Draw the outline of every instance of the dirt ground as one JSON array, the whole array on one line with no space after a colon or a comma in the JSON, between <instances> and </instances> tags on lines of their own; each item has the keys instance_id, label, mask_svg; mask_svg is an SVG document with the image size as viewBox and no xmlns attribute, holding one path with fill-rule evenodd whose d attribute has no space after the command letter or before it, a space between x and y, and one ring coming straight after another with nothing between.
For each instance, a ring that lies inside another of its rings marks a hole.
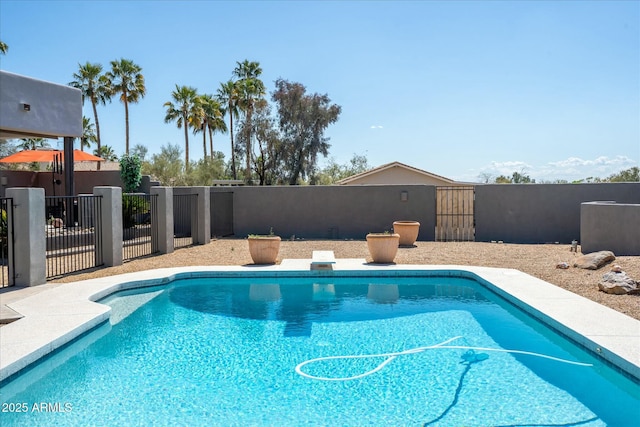
<instances>
[{"instance_id":1,"label":"dirt ground","mask_svg":"<svg viewBox=\"0 0 640 427\"><path fill-rule=\"evenodd\" d=\"M513 244L466 242L417 242L414 247L400 248L395 260L397 264L468 265L517 269L621 312L640 321L640 295L610 295L598 290L598 283L604 273L610 270L610 264L597 270L585 270L572 267L568 269L559 269L555 266L564 261L572 266L575 258L582 254L571 252L568 244ZM178 249L170 254L146 257L127 262L123 265L70 275L54 282L68 282L138 271L170 267L208 265L241 265L252 264L245 239L218 239L208 244ZM278 260L290 258L310 259L313 250L332 250L337 258L363 258L371 262L365 240L304 240L288 241L282 240ZM611 265L617 264L635 280L640 280L640 256L619 256Z\"/></svg>"}]
</instances>

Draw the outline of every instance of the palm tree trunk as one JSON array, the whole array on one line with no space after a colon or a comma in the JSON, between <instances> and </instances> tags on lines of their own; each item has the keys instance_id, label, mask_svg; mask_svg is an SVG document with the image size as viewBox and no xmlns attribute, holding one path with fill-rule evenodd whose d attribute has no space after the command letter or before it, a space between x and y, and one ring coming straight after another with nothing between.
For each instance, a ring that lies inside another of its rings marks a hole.
<instances>
[{"instance_id":1,"label":"palm tree trunk","mask_svg":"<svg viewBox=\"0 0 640 427\"><path fill-rule=\"evenodd\" d=\"M125 125L126 133L126 147L125 152L128 156L129 152L129 119L128 108L127 95L126 91L127 90L123 91L123 95L125 111L125 121L126 127Z\"/></svg>"},{"instance_id":2,"label":"palm tree trunk","mask_svg":"<svg viewBox=\"0 0 640 427\"><path fill-rule=\"evenodd\" d=\"M206 134L206 124L203 124L202 132L203 136L203 151L204 157L203 157L206 161L207 157L207 153Z\"/></svg>"},{"instance_id":3,"label":"palm tree trunk","mask_svg":"<svg viewBox=\"0 0 640 427\"><path fill-rule=\"evenodd\" d=\"M231 145L231 149L232 171L232 175L234 180L238 179L237 178L236 170L235 155L235 151L233 135L233 113L230 109L230 129Z\"/></svg>"},{"instance_id":4,"label":"palm tree trunk","mask_svg":"<svg viewBox=\"0 0 640 427\"><path fill-rule=\"evenodd\" d=\"M252 151L251 140L251 114L252 116L251 105L247 110L247 127L246 150L246 161L245 180L247 184L251 184L251 155Z\"/></svg>"},{"instance_id":5,"label":"palm tree trunk","mask_svg":"<svg viewBox=\"0 0 640 427\"><path fill-rule=\"evenodd\" d=\"M185 169L188 170L189 168L189 149L188 132L187 127L186 125L184 129L185 137Z\"/></svg>"},{"instance_id":6,"label":"palm tree trunk","mask_svg":"<svg viewBox=\"0 0 640 427\"><path fill-rule=\"evenodd\" d=\"M92 106L96 125L97 147L98 153L100 153L101 144L100 133L100 129L97 112L96 103L95 99L93 98L91 99L92 103ZM97 162L97 170L100 170L101 168L100 162Z\"/></svg>"},{"instance_id":7,"label":"palm tree trunk","mask_svg":"<svg viewBox=\"0 0 640 427\"><path fill-rule=\"evenodd\" d=\"M210 146L210 156L212 162L214 160L213 143L213 132L211 127L209 126L207 126L208 132L209 132Z\"/></svg>"},{"instance_id":8,"label":"palm tree trunk","mask_svg":"<svg viewBox=\"0 0 640 427\"><path fill-rule=\"evenodd\" d=\"M183 123L184 127L185 141L185 171L189 171L189 152L188 131L188 124L187 118L185 113Z\"/></svg>"}]
</instances>

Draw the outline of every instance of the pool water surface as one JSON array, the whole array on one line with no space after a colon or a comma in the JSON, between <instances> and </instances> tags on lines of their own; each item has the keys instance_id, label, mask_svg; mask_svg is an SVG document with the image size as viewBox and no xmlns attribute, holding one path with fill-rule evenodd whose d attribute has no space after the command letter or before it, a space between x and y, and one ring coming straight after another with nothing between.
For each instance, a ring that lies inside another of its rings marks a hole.
<instances>
[{"instance_id":1,"label":"pool water surface","mask_svg":"<svg viewBox=\"0 0 640 427\"><path fill-rule=\"evenodd\" d=\"M176 280L168 285L116 293L101 302L113 306L111 320L1 387L2 426L99 425L393 425L486 426L535 425L628 426L640 418L639 385L500 298L472 279L452 277L360 278L305 279L293 278ZM26 411L15 410L25 403Z\"/></svg>"}]
</instances>

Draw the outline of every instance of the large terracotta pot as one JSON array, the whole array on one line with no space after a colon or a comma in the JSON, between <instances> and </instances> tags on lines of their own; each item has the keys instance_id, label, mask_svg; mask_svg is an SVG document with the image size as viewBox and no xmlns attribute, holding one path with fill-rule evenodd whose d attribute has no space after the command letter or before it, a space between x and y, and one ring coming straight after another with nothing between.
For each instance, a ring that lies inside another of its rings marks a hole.
<instances>
[{"instance_id":1,"label":"large terracotta pot","mask_svg":"<svg viewBox=\"0 0 640 427\"><path fill-rule=\"evenodd\" d=\"M279 236L250 236L248 239L249 250L252 259L255 264L275 264L279 250L281 239Z\"/></svg>"},{"instance_id":2,"label":"large terracotta pot","mask_svg":"<svg viewBox=\"0 0 640 427\"><path fill-rule=\"evenodd\" d=\"M368 249L374 263L393 263L397 252L400 238L399 234L370 233L366 237Z\"/></svg>"},{"instance_id":3,"label":"large terracotta pot","mask_svg":"<svg viewBox=\"0 0 640 427\"><path fill-rule=\"evenodd\" d=\"M413 245L417 239L419 232L420 223L416 221L395 221L393 224L393 228L394 232L400 235L399 244L401 246L413 246Z\"/></svg>"}]
</instances>

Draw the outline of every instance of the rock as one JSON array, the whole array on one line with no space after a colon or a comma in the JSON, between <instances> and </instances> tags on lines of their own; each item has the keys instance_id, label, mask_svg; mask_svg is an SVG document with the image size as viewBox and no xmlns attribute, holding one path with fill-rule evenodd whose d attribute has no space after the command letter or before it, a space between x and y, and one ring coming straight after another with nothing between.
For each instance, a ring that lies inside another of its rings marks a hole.
<instances>
[{"instance_id":1,"label":"rock","mask_svg":"<svg viewBox=\"0 0 640 427\"><path fill-rule=\"evenodd\" d=\"M600 251L584 255L576 259L574 263L574 267L585 269L595 270L612 261L615 260L615 256L613 252L609 251Z\"/></svg>"},{"instance_id":2,"label":"rock","mask_svg":"<svg viewBox=\"0 0 640 427\"><path fill-rule=\"evenodd\" d=\"M621 267L618 265L616 264L612 266L610 271L617 273L622 273L623 271Z\"/></svg>"},{"instance_id":3,"label":"rock","mask_svg":"<svg viewBox=\"0 0 640 427\"><path fill-rule=\"evenodd\" d=\"M600 291L610 294L622 295L627 294L640 294L640 283L634 280L623 271L621 272L609 272L604 274L602 279L598 285Z\"/></svg>"},{"instance_id":4,"label":"rock","mask_svg":"<svg viewBox=\"0 0 640 427\"><path fill-rule=\"evenodd\" d=\"M562 263L558 263L556 266L557 269L567 269L571 266L566 262L560 262Z\"/></svg>"}]
</instances>

